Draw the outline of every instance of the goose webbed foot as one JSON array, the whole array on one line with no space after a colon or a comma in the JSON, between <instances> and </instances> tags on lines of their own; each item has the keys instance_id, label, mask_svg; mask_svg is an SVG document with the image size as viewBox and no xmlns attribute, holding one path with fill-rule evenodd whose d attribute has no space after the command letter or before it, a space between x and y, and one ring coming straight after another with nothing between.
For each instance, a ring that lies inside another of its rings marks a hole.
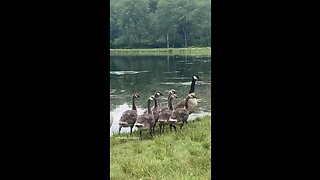
<instances>
[{"instance_id":1,"label":"goose webbed foot","mask_svg":"<svg viewBox=\"0 0 320 180\"><path fill-rule=\"evenodd\" d=\"M155 134L155 129L156 125L154 125L153 128L153 134Z\"/></svg>"},{"instance_id":2,"label":"goose webbed foot","mask_svg":"<svg viewBox=\"0 0 320 180\"><path fill-rule=\"evenodd\" d=\"M132 131L133 127L132 125L130 128L130 135L132 135Z\"/></svg>"},{"instance_id":3,"label":"goose webbed foot","mask_svg":"<svg viewBox=\"0 0 320 180\"><path fill-rule=\"evenodd\" d=\"M150 135L153 140L153 135L151 131L150 134Z\"/></svg>"},{"instance_id":4,"label":"goose webbed foot","mask_svg":"<svg viewBox=\"0 0 320 180\"><path fill-rule=\"evenodd\" d=\"M184 121L181 126L180 124L180 130L182 130L183 125L184 127Z\"/></svg>"},{"instance_id":5,"label":"goose webbed foot","mask_svg":"<svg viewBox=\"0 0 320 180\"><path fill-rule=\"evenodd\" d=\"M160 132L159 130L161 136L162 127L163 126L159 125L159 128Z\"/></svg>"},{"instance_id":6,"label":"goose webbed foot","mask_svg":"<svg viewBox=\"0 0 320 180\"><path fill-rule=\"evenodd\" d=\"M140 135L139 137L141 141L142 139L142 131L140 131L140 134L139 132Z\"/></svg>"},{"instance_id":7,"label":"goose webbed foot","mask_svg":"<svg viewBox=\"0 0 320 180\"><path fill-rule=\"evenodd\" d=\"M119 131L118 135L120 135L121 129L123 127L119 127Z\"/></svg>"},{"instance_id":8,"label":"goose webbed foot","mask_svg":"<svg viewBox=\"0 0 320 180\"><path fill-rule=\"evenodd\" d=\"M149 133L153 139L153 128L152 125L149 131Z\"/></svg>"},{"instance_id":9,"label":"goose webbed foot","mask_svg":"<svg viewBox=\"0 0 320 180\"><path fill-rule=\"evenodd\" d=\"M155 131L156 123L155 125L154 123L153 130L153 134Z\"/></svg>"}]
</instances>

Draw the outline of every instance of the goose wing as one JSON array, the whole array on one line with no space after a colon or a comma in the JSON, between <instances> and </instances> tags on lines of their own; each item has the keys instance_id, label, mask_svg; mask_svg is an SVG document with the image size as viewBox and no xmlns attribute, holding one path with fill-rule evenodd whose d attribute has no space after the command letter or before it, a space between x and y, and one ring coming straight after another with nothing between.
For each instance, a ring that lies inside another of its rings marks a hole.
<instances>
[{"instance_id":1,"label":"goose wing","mask_svg":"<svg viewBox=\"0 0 320 180\"><path fill-rule=\"evenodd\" d=\"M195 98L191 98L193 99L189 99L188 103L188 107L189 113L190 114L196 111L196 110L198 106L197 99Z\"/></svg>"},{"instance_id":2,"label":"goose wing","mask_svg":"<svg viewBox=\"0 0 320 180\"><path fill-rule=\"evenodd\" d=\"M181 100L174 108L174 109L183 108L184 108L185 104L185 99Z\"/></svg>"},{"instance_id":3,"label":"goose wing","mask_svg":"<svg viewBox=\"0 0 320 180\"><path fill-rule=\"evenodd\" d=\"M179 120L186 121L188 119L189 115L189 113L187 109L179 109L178 113L179 115Z\"/></svg>"},{"instance_id":4,"label":"goose wing","mask_svg":"<svg viewBox=\"0 0 320 180\"><path fill-rule=\"evenodd\" d=\"M176 110L174 110L171 115L170 118L173 119L177 119L179 115L179 112Z\"/></svg>"},{"instance_id":5,"label":"goose wing","mask_svg":"<svg viewBox=\"0 0 320 180\"><path fill-rule=\"evenodd\" d=\"M138 115L136 111L132 110L128 110L124 112L123 111L122 117L121 115L120 121L125 121L129 123L135 123L135 122L137 119Z\"/></svg>"},{"instance_id":6,"label":"goose wing","mask_svg":"<svg viewBox=\"0 0 320 180\"><path fill-rule=\"evenodd\" d=\"M166 109L168 110L165 110L159 113L159 121L160 119L163 120L169 120L170 116L172 115L172 111L170 109Z\"/></svg>"}]
</instances>

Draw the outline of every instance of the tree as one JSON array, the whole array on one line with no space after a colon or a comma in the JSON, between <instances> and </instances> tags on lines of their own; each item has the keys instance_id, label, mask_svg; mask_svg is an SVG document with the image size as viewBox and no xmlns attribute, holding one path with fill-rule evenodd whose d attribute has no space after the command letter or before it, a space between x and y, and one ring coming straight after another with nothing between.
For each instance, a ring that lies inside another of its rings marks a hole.
<instances>
[{"instance_id":1,"label":"tree","mask_svg":"<svg viewBox=\"0 0 320 180\"><path fill-rule=\"evenodd\" d=\"M110 5L110 47L119 48L164 47L177 47L200 46L211 46L211 2L208 0L111 0Z\"/></svg>"}]
</instances>

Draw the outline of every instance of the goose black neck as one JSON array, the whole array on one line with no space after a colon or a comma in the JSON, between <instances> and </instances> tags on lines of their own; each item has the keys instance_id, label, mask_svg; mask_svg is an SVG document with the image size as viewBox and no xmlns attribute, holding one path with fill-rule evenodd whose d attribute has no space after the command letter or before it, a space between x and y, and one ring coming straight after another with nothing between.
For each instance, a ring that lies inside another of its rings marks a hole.
<instances>
[{"instance_id":1,"label":"goose black neck","mask_svg":"<svg viewBox=\"0 0 320 180\"><path fill-rule=\"evenodd\" d=\"M148 99L147 104L148 114L151 114L151 106L150 108L151 101L149 100Z\"/></svg>"},{"instance_id":2,"label":"goose black neck","mask_svg":"<svg viewBox=\"0 0 320 180\"><path fill-rule=\"evenodd\" d=\"M169 103L170 96L172 95L170 92L167 99Z\"/></svg>"},{"instance_id":3,"label":"goose black neck","mask_svg":"<svg viewBox=\"0 0 320 180\"><path fill-rule=\"evenodd\" d=\"M192 81L189 93L194 93L195 89L195 84L196 80L194 79L192 79Z\"/></svg>"},{"instance_id":4,"label":"goose black neck","mask_svg":"<svg viewBox=\"0 0 320 180\"><path fill-rule=\"evenodd\" d=\"M136 110L135 99L136 98L132 97L132 110Z\"/></svg>"},{"instance_id":5,"label":"goose black neck","mask_svg":"<svg viewBox=\"0 0 320 180\"><path fill-rule=\"evenodd\" d=\"M170 96L172 95L171 92L168 96L167 100L168 102L168 106L169 108Z\"/></svg>"},{"instance_id":6,"label":"goose black neck","mask_svg":"<svg viewBox=\"0 0 320 180\"><path fill-rule=\"evenodd\" d=\"M156 102L159 100L155 99L154 102L154 107L157 108L158 107L158 103Z\"/></svg>"},{"instance_id":7,"label":"goose black neck","mask_svg":"<svg viewBox=\"0 0 320 180\"><path fill-rule=\"evenodd\" d=\"M172 100L174 100L172 98L168 98L168 106L170 110L173 110Z\"/></svg>"}]
</instances>

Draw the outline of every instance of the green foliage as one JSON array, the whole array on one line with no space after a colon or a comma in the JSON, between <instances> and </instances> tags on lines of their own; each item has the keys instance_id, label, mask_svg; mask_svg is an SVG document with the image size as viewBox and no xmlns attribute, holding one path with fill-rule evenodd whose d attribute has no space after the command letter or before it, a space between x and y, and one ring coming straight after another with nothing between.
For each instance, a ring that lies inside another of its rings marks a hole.
<instances>
[{"instance_id":1,"label":"green foliage","mask_svg":"<svg viewBox=\"0 0 320 180\"><path fill-rule=\"evenodd\" d=\"M125 133L119 136L115 135L110 138L110 179L174 179L183 180L181 179L207 180L211 179L211 116L206 116L195 121L191 121L180 131L176 132L166 132L162 135L156 135L153 140L147 138L147 134L142 135L144 140L136 139L140 136L137 131L133 132L133 136L129 139ZM121 144L117 142L121 140ZM126 142L122 143L124 139Z\"/></svg>"},{"instance_id":2,"label":"green foliage","mask_svg":"<svg viewBox=\"0 0 320 180\"><path fill-rule=\"evenodd\" d=\"M200 47L211 47L211 0L129 0L110 0L110 48L150 48L181 47L197 46Z\"/></svg>"}]
</instances>

